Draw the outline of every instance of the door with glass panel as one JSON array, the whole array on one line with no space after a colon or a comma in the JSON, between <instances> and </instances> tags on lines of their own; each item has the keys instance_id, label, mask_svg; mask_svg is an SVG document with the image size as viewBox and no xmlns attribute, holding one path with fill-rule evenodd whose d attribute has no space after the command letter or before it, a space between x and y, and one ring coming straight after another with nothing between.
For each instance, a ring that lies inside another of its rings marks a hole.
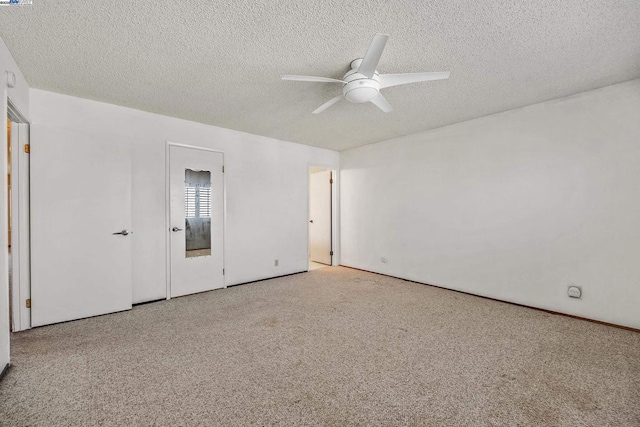
<instances>
[{"instance_id":1,"label":"door with glass panel","mask_svg":"<svg viewBox=\"0 0 640 427\"><path fill-rule=\"evenodd\" d=\"M202 149L169 145L169 155L170 245L170 296L175 297L224 287L223 221L224 210L223 153Z\"/></svg>"}]
</instances>

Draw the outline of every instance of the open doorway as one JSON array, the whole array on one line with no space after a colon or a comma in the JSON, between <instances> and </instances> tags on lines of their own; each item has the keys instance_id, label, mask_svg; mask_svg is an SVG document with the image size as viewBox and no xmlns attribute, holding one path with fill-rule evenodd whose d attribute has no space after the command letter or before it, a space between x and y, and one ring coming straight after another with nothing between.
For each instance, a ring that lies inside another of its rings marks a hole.
<instances>
[{"instance_id":1,"label":"open doorway","mask_svg":"<svg viewBox=\"0 0 640 427\"><path fill-rule=\"evenodd\" d=\"M309 213L308 236L309 270L331 266L333 262L333 204L334 190L333 192L335 172L325 167L311 166L309 169Z\"/></svg>"},{"instance_id":2,"label":"open doorway","mask_svg":"<svg viewBox=\"0 0 640 427\"><path fill-rule=\"evenodd\" d=\"M3 226L7 229L8 245L7 249L8 256L9 302L10 324L11 331L20 331L31 327L30 314L30 273L29 176L29 125L26 119L14 106L9 99L6 119L7 145L6 167L7 171L7 198L6 202L8 222Z\"/></svg>"}]
</instances>

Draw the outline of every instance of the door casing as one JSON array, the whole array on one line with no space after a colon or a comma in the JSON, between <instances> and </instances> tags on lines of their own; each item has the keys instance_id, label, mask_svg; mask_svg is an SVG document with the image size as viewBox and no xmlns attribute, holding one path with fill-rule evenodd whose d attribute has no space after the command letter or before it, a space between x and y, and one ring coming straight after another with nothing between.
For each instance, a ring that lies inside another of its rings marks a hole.
<instances>
[{"instance_id":1,"label":"door casing","mask_svg":"<svg viewBox=\"0 0 640 427\"><path fill-rule=\"evenodd\" d=\"M29 154L25 152L24 146L29 144L29 122L20 112L8 98L7 107L7 116L12 122L12 138L11 145L12 159L11 184L12 190L11 195L12 261L12 330L16 332L31 328L31 310L26 303L31 298L30 269L30 228L29 169Z\"/></svg>"}]
</instances>

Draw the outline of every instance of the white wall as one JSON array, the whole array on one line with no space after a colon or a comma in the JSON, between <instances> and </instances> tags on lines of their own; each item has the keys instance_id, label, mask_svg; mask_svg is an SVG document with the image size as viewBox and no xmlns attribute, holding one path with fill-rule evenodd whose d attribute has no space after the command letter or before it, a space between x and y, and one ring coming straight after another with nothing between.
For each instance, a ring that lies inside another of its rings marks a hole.
<instances>
[{"instance_id":1,"label":"white wall","mask_svg":"<svg viewBox=\"0 0 640 427\"><path fill-rule=\"evenodd\" d=\"M309 162L339 167L339 153L331 151L187 121L103 103L37 90L31 90L31 118L34 126L41 125L69 128L91 135L108 135L114 138L125 138L133 141L133 218L134 276L133 302L137 303L166 297L165 150L166 141L224 150L227 199L226 248L226 284L230 285L307 270L307 175ZM34 146L47 141L31 140ZM274 267L274 259L279 259L279 267Z\"/></svg>"},{"instance_id":2,"label":"white wall","mask_svg":"<svg viewBox=\"0 0 640 427\"><path fill-rule=\"evenodd\" d=\"M640 79L618 85L348 151L341 153L341 264L480 295L632 327L640 329ZM583 286L582 300L567 298L568 284Z\"/></svg>"},{"instance_id":3,"label":"white wall","mask_svg":"<svg viewBox=\"0 0 640 427\"><path fill-rule=\"evenodd\" d=\"M7 107L7 98L10 98L15 107L17 107L23 116L29 118L29 99L27 83L1 38L0 40L0 117L2 117L2 129L0 141L0 224L8 224L7 199L7 136L6 129ZM9 314L8 267L7 249L8 245L7 226L0 226L0 275L0 372L9 362ZM15 73L16 83L14 88L7 88L7 72Z\"/></svg>"}]
</instances>

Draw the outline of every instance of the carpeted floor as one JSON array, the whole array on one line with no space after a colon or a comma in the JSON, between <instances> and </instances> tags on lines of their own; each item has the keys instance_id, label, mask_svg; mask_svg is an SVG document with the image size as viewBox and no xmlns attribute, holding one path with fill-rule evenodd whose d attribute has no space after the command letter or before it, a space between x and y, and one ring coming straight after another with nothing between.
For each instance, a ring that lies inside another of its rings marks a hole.
<instances>
[{"instance_id":1,"label":"carpeted floor","mask_svg":"<svg viewBox=\"0 0 640 427\"><path fill-rule=\"evenodd\" d=\"M629 331L346 268L335 267L136 307L130 311L35 329L12 335L12 367L0 384L0 425L5 426L87 426L344 425L511 426L640 426L640 333Z\"/></svg>"}]
</instances>

